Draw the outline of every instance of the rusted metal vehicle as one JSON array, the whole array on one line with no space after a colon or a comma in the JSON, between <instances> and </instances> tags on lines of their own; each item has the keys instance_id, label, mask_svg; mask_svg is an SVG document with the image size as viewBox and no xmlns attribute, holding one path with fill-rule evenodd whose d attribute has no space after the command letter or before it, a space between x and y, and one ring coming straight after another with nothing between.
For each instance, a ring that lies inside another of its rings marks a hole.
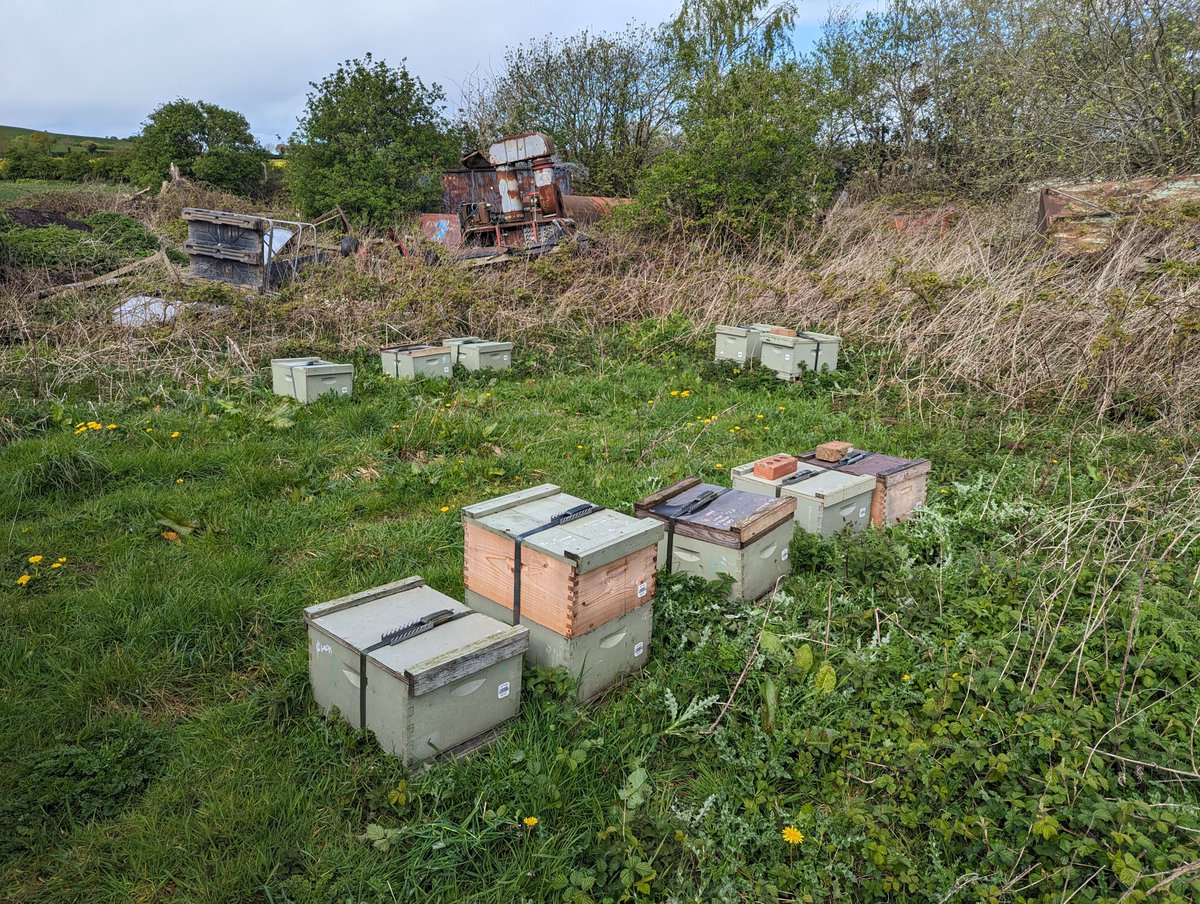
<instances>
[{"instance_id":1,"label":"rusted metal vehicle","mask_svg":"<svg viewBox=\"0 0 1200 904\"><path fill-rule=\"evenodd\" d=\"M624 200L572 195L570 169L554 162L555 148L552 139L543 133L529 132L503 138L491 145L486 155L474 150L462 159L462 168L443 174L443 213L421 215L421 229L426 238L451 250L458 258L486 263L520 255L531 256L551 250L575 233L578 226L599 219Z\"/></svg>"},{"instance_id":2,"label":"rusted metal vehicle","mask_svg":"<svg viewBox=\"0 0 1200 904\"><path fill-rule=\"evenodd\" d=\"M1172 177L1150 177L1089 183L1044 186L1039 191L1038 230L1066 252L1079 254L1093 253L1104 249L1112 242L1118 225L1124 217L1185 204L1200 204L1200 175L1184 175Z\"/></svg>"}]
</instances>

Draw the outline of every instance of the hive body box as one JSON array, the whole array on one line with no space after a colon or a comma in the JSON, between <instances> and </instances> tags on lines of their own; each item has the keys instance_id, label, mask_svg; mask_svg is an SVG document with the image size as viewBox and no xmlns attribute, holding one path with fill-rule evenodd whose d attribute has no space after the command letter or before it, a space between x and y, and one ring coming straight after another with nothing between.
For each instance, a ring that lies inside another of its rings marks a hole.
<instances>
[{"instance_id":1,"label":"hive body box","mask_svg":"<svg viewBox=\"0 0 1200 904\"><path fill-rule=\"evenodd\" d=\"M610 510L603 510L524 538L521 549L521 623L531 630L530 663L549 668L564 667L571 676L581 680L578 699L587 700L611 685L621 676L641 667L646 660L650 637L658 544L663 528ZM585 502L548 483L463 509L465 555L464 580L468 605L511 623L514 586L514 536L539 526Z\"/></svg>"},{"instance_id":2,"label":"hive body box","mask_svg":"<svg viewBox=\"0 0 1200 904\"><path fill-rule=\"evenodd\" d=\"M271 359L274 394L292 397L303 404L308 404L323 395L330 394L340 397L351 397L353 385L353 365L329 362L316 358Z\"/></svg>"},{"instance_id":3,"label":"hive body box","mask_svg":"<svg viewBox=\"0 0 1200 904\"><path fill-rule=\"evenodd\" d=\"M452 368L452 353L449 348L432 346L421 344L413 344L380 349L382 369L385 375L401 379L430 378L450 378Z\"/></svg>"},{"instance_id":4,"label":"hive body box","mask_svg":"<svg viewBox=\"0 0 1200 904\"><path fill-rule=\"evenodd\" d=\"M841 339L835 335L810 332L804 332L792 337L768 333L762 337L761 358L763 366L775 371L778 378L785 380L798 380L807 369L819 372L836 370Z\"/></svg>"},{"instance_id":5,"label":"hive body box","mask_svg":"<svg viewBox=\"0 0 1200 904\"><path fill-rule=\"evenodd\" d=\"M523 620L530 633L530 642L526 657L531 664L547 668L563 668L578 684L578 700L589 701L621 677L641 669L648 660L653 620L653 603L645 603L587 633L568 638L535 622ZM511 621L511 610L471 590L466 590L466 603L474 610L498 619Z\"/></svg>"},{"instance_id":6,"label":"hive body box","mask_svg":"<svg viewBox=\"0 0 1200 904\"><path fill-rule=\"evenodd\" d=\"M730 592L732 598L758 599L773 590L779 578L791 571L789 547L794 531L795 498L774 499L740 490L729 490L700 512L681 516L675 523L671 568L712 580L725 573L735 580ZM690 478L634 503L635 514L640 518L653 519L666 525L668 508L687 504L706 492L722 488ZM666 536L660 544L660 558L666 559Z\"/></svg>"},{"instance_id":7,"label":"hive body box","mask_svg":"<svg viewBox=\"0 0 1200 904\"><path fill-rule=\"evenodd\" d=\"M513 343L488 341L475 337L460 337L443 340L443 345L451 350L452 362L462 364L468 371L493 370L505 370L511 367Z\"/></svg>"},{"instance_id":8,"label":"hive body box","mask_svg":"<svg viewBox=\"0 0 1200 904\"><path fill-rule=\"evenodd\" d=\"M425 585L419 576L304 609L309 639L309 671L315 701L328 712L336 707L352 726L370 728L383 748L408 764L471 744L519 711L523 655L530 639L524 627L513 627L474 611ZM441 609L469 613L409 639L365 653L366 695L362 695L361 653L387 632L414 622Z\"/></svg>"},{"instance_id":9,"label":"hive body box","mask_svg":"<svg viewBox=\"0 0 1200 904\"><path fill-rule=\"evenodd\" d=\"M867 453L866 457L838 468L841 473L872 476L876 481L871 504L871 523L875 526L889 526L905 519L924 505L931 462L927 459L908 459L876 453ZM837 467L835 463L822 462L807 452L801 456L802 467L813 466L827 468Z\"/></svg>"},{"instance_id":10,"label":"hive body box","mask_svg":"<svg viewBox=\"0 0 1200 904\"><path fill-rule=\"evenodd\" d=\"M869 476L843 474L839 471L825 470L804 466L793 474L771 480L760 478L754 474L754 462L736 467L731 470L733 488L774 497L793 496L796 500L795 522L802 530L827 536L838 533L848 528L853 531L865 529L870 523L870 516L875 480Z\"/></svg>"},{"instance_id":11,"label":"hive body box","mask_svg":"<svg viewBox=\"0 0 1200 904\"><path fill-rule=\"evenodd\" d=\"M539 624L569 638L584 634L652 599L657 561L656 547L663 534L662 527L607 509L530 536L522 544L521 619ZM514 535L542 525L585 500L563 493L557 485L547 484L463 508L465 586L511 611L514 586Z\"/></svg>"},{"instance_id":12,"label":"hive body box","mask_svg":"<svg viewBox=\"0 0 1200 904\"><path fill-rule=\"evenodd\" d=\"M730 361L738 363L748 363L758 359L763 335L773 329L772 325L764 324L748 324L739 326L721 325L716 326L716 342L715 361Z\"/></svg>"}]
</instances>

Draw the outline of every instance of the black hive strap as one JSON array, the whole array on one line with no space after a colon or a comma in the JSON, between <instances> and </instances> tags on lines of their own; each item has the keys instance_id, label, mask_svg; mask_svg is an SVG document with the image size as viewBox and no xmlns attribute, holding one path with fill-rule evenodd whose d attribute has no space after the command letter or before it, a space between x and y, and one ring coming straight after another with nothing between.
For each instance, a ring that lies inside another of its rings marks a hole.
<instances>
[{"instance_id":1,"label":"black hive strap","mask_svg":"<svg viewBox=\"0 0 1200 904\"><path fill-rule=\"evenodd\" d=\"M512 615L512 626L520 625L521 579L521 564L523 541L528 537L544 531L579 519L604 510L603 506L587 503L581 503L554 516L549 522L514 535L511 535L514 541L514 575Z\"/></svg>"},{"instance_id":2,"label":"black hive strap","mask_svg":"<svg viewBox=\"0 0 1200 904\"><path fill-rule=\"evenodd\" d=\"M821 469L827 471L831 470L836 471L842 468L872 456L874 452L853 450L850 454L831 464L830 467ZM800 454L798 458L807 461L814 459L815 454L815 450Z\"/></svg>"},{"instance_id":3,"label":"black hive strap","mask_svg":"<svg viewBox=\"0 0 1200 904\"><path fill-rule=\"evenodd\" d=\"M699 513L712 504L719 497L730 491L728 487L712 490L707 490L688 502L677 506L671 505L659 505L651 511L667 518L666 573L671 574L673 569L673 541L677 519L685 516Z\"/></svg>"},{"instance_id":4,"label":"black hive strap","mask_svg":"<svg viewBox=\"0 0 1200 904\"><path fill-rule=\"evenodd\" d=\"M811 478L825 472L826 469L816 468L800 470L782 479L779 486L789 486Z\"/></svg>"},{"instance_id":5,"label":"black hive strap","mask_svg":"<svg viewBox=\"0 0 1200 904\"><path fill-rule=\"evenodd\" d=\"M448 609L441 609L428 614L408 624L383 633L379 641L360 650L359 657L359 702L360 730L366 727L366 696L367 680L366 667L368 654L384 647L396 645L433 629L433 628L472 614L472 610L466 609L456 613Z\"/></svg>"}]
</instances>

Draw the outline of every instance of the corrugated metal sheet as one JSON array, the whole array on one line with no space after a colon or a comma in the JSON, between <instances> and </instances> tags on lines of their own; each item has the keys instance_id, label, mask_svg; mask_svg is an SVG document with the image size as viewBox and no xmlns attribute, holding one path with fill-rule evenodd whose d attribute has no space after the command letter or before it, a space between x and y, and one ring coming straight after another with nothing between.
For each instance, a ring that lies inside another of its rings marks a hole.
<instances>
[{"instance_id":1,"label":"corrugated metal sheet","mask_svg":"<svg viewBox=\"0 0 1200 904\"><path fill-rule=\"evenodd\" d=\"M1145 177L1136 179L1044 186L1039 191L1038 229L1058 246L1071 253L1093 253L1107 247L1113 239L1118 221L1122 217L1185 203L1200 203L1200 174L1170 177Z\"/></svg>"}]
</instances>

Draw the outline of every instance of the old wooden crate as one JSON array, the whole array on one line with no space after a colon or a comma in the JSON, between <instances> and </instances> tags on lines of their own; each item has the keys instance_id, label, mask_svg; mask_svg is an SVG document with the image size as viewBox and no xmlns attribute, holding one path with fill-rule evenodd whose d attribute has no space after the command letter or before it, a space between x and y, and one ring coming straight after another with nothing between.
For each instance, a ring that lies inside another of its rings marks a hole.
<instances>
[{"instance_id":1,"label":"old wooden crate","mask_svg":"<svg viewBox=\"0 0 1200 904\"><path fill-rule=\"evenodd\" d=\"M497 342L481 340L461 343L458 347L458 361L469 371L494 370L505 370L510 368L514 344L510 342Z\"/></svg>"},{"instance_id":2,"label":"old wooden crate","mask_svg":"<svg viewBox=\"0 0 1200 904\"><path fill-rule=\"evenodd\" d=\"M662 527L607 509L592 506L584 500L562 492L557 485L546 484L463 508L465 586L511 611L516 585L514 578L515 538L522 535L519 588L521 621L542 625L567 638L582 635L628 613L653 598L658 544L663 534ZM570 520L545 528L569 512Z\"/></svg>"},{"instance_id":3,"label":"old wooden crate","mask_svg":"<svg viewBox=\"0 0 1200 904\"><path fill-rule=\"evenodd\" d=\"M834 335L805 331L793 337L768 333L763 335L760 354L763 366L775 371L778 378L786 380L797 380L808 370L819 372L836 370L841 339Z\"/></svg>"},{"instance_id":4,"label":"old wooden crate","mask_svg":"<svg viewBox=\"0 0 1200 904\"><path fill-rule=\"evenodd\" d=\"M734 579L730 598L758 599L773 590L778 579L791 571L789 547L793 536L796 500L790 497L777 499L700 482L698 478L688 478L634 503L634 512L639 518L652 519L665 525L668 533L660 544L660 557L666 567L711 579L725 573Z\"/></svg>"},{"instance_id":5,"label":"old wooden crate","mask_svg":"<svg viewBox=\"0 0 1200 904\"><path fill-rule=\"evenodd\" d=\"M755 462L730 469L733 488L775 497L792 496L796 499L795 523L803 530L828 536L846 529L861 530L870 525L870 513L875 482L871 476L854 475L805 465L794 473L770 480L759 477L754 472Z\"/></svg>"},{"instance_id":6,"label":"old wooden crate","mask_svg":"<svg viewBox=\"0 0 1200 904\"><path fill-rule=\"evenodd\" d=\"M353 365L335 363L312 357L306 358L272 359L272 382L274 394L289 396L305 405L323 395L330 394L340 397L350 397L353 389Z\"/></svg>"},{"instance_id":7,"label":"old wooden crate","mask_svg":"<svg viewBox=\"0 0 1200 904\"><path fill-rule=\"evenodd\" d=\"M927 459L909 459L877 453L855 450L841 463L829 463L818 460L810 453L802 454L802 466L814 466L837 470L847 474L872 476L876 482L871 505L871 524L875 526L889 526L905 519L925 504L928 476L932 463Z\"/></svg>"},{"instance_id":8,"label":"old wooden crate","mask_svg":"<svg viewBox=\"0 0 1200 904\"><path fill-rule=\"evenodd\" d=\"M762 335L775 327L768 324L743 324L738 326L726 325L718 325L715 329L716 340L715 345L715 360L742 363L751 363L759 358Z\"/></svg>"},{"instance_id":9,"label":"old wooden crate","mask_svg":"<svg viewBox=\"0 0 1200 904\"><path fill-rule=\"evenodd\" d=\"M525 658L532 665L548 668L563 668L578 685L578 700L590 700L626 675L640 670L648 660L653 620L653 605L648 596L645 603L587 633L568 638L535 622L521 619L530 632L530 644ZM466 603L473 609L499 619L511 618L511 610L470 589L465 594Z\"/></svg>"},{"instance_id":10,"label":"old wooden crate","mask_svg":"<svg viewBox=\"0 0 1200 904\"><path fill-rule=\"evenodd\" d=\"M451 350L447 348L422 344L411 344L384 348L380 350L382 370L385 375L402 379L429 378L450 378L452 369Z\"/></svg>"},{"instance_id":11,"label":"old wooden crate","mask_svg":"<svg viewBox=\"0 0 1200 904\"><path fill-rule=\"evenodd\" d=\"M309 648L309 670L314 699L326 712L336 708L354 728L370 728L383 748L408 763L469 746L519 711L523 655L529 644L528 631L483 615L426 586L420 576L410 578L305 609ZM423 631L423 621L434 625Z\"/></svg>"}]
</instances>

